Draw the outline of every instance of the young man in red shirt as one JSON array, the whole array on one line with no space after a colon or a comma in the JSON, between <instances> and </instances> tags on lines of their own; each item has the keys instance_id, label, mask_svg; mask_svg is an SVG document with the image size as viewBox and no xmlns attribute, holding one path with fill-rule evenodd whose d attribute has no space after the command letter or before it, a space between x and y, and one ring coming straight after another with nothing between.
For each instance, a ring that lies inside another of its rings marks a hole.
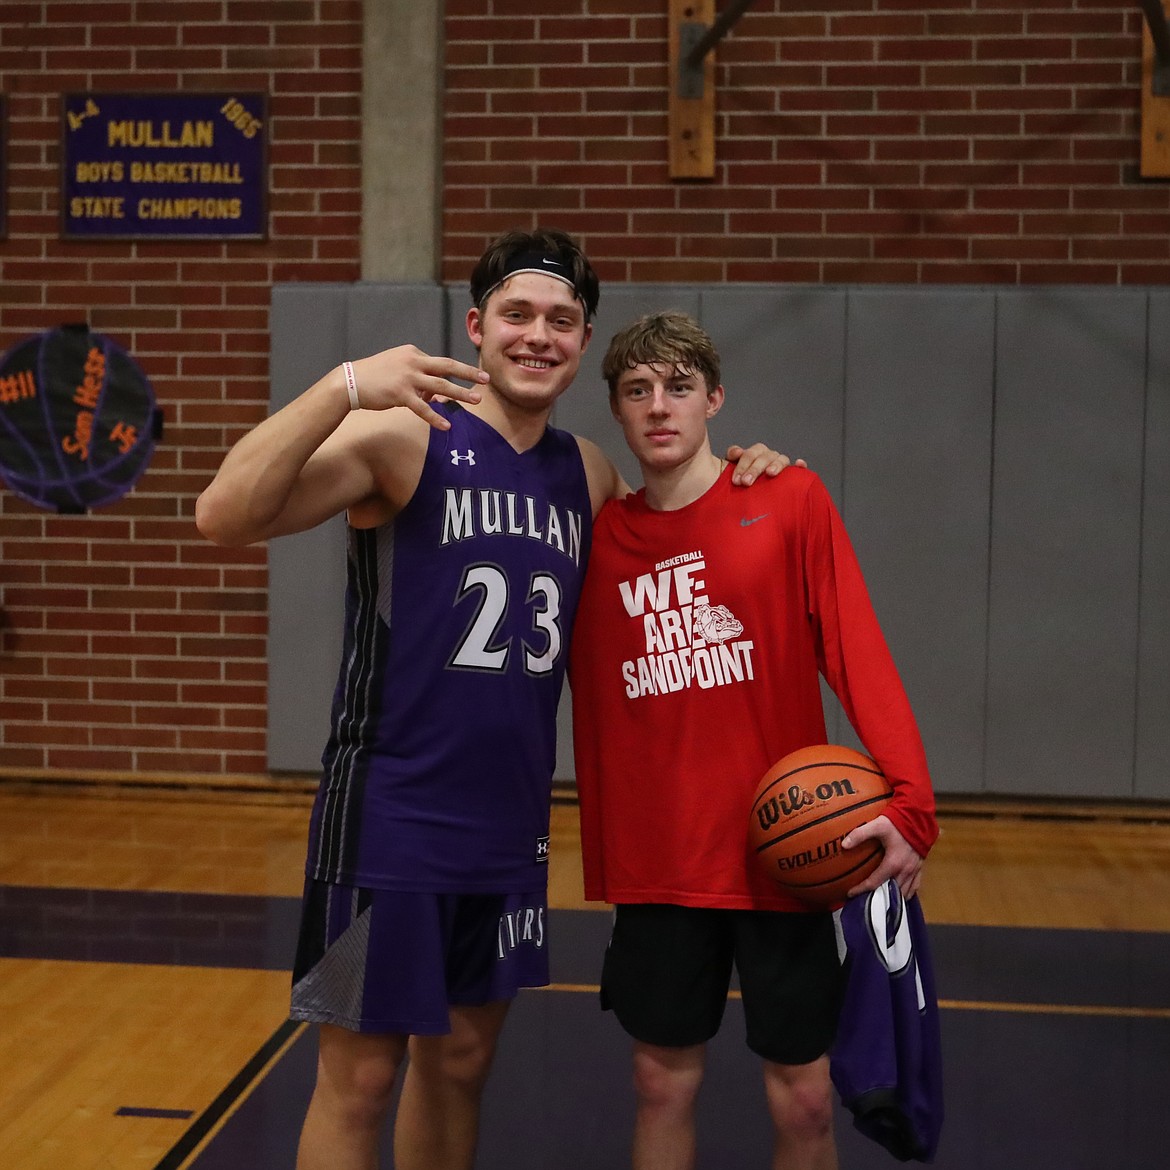
<instances>
[{"instance_id":1,"label":"young man in red shirt","mask_svg":"<svg viewBox=\"0 0 1170 1170\"><path fill-rule=\"evenodd\" d=\"M740 976L749 1046L762 1057L767 1102L774 1127L773 1170L835 1170L828 1053L836 1028L842 984L831 911L810 911L760 874L748 854L747 823L753 791L769 765L792 750L826 740L818 675L826 676L865 745L895 787L887 812L847 836L846 847L877 837L886 851L881 866L855 893L894 878L907 898L917 890L924 858L937 836L932 789L916 724L870 602L843 524L820 478L798 466L744 493L711 448L707 426L724 401L717 352L708 335L684 313L662 313L643 318L613 338L603 366L612 410L643 470L644 489L606 504L594 522L591 558L577 616L570 666L587 898L616 903L615 925L602 976L602 1000L632 1037L636 1096L634 1170L685 1170L695 1162L694 1105L703 1074L705 1044L720 1027L733 961Z\"/></svg>"}]
</instances>

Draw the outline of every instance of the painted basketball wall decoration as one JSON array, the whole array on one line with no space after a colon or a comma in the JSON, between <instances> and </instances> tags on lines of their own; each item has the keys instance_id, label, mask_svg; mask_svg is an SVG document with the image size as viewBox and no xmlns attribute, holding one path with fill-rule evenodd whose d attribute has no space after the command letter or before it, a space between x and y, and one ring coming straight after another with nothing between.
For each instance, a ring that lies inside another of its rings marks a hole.
<instances>
[{"instance_id":1,"label":"painted basketball wall decoration","mask_svg":"<svg viewBox=\"0 0 1170 1170\"><path fill-rule=\"evenodd\" d=\"M162 416L149 380L131 356L106 336L90 331L87 325L68 325L22 340L0 358L0 479L13 493L35 505L61 513L78 513L110 504L128 493L145 471L162 432Z\"/></svg>"}]
</instances>

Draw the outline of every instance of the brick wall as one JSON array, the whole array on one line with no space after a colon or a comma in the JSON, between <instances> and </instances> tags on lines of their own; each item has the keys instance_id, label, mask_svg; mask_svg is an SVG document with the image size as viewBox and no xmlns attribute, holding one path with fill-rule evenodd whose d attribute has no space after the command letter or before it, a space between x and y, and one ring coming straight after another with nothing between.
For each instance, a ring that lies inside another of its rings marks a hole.
<instances>
[{"instance_id":1,"label":"brick wall","mask_svg":"<svg viewBox=\"0 0 1170 1170\"><path fill-rule=\"evenodd\" d=\"M971 282L976 283L1161 283L1170 280L1170 185L1139 179L1141 11L1136 0L758 0L717 49L716 180L670 183L667 165L667 0L448 0L444 272L460 280L486 237L513 224L557 223L581 235L603 278L621 281Z\"/></svg>"},{"instance_id":2,"label":"brick wall","mask_svg":"<svg viewBox=\"0 0 1170 1170\"><path fill-rule=\"evenodd\" d=\"M208 545L193 527L194 500L236 437L266 414L269 292L274 281L350 281L359 278L361 6L359 0L78 0L4 1L0 9L0 90L8 97L8 238L0 243L0 351L33 333L83 319L132 353L150 378L165 414L165 436L136 490L117 504L83 516L55 516L0 490L0 585L4 624L0 646L0 768L29 770L245 773L265 770L266 556L263 548L224 551ZM269 238L262 242L64 242L58 237L58 95L86 90L263 91L269 93Z\"/></svg>"},{"instance_id":3,"label":"brick wall","mask_svg":"<svg viewBox=\"0 0 1170 1170\"><path fill-rule=\"evenodd\" d=\"M166 411L167 432L146 475L127 499L85 517L53 517L0 490L0 770L256 773L265 770L265 550L222 551L202 542L191 523L194 501L232 441L266 412L269 290L275 281L349 281L359 278L361 0L4 0L0 10L0 90L9 96L8 240L0 241L0 350L37 331L84 318L137 356ZM557 223L579 233L607 281L1139 283L1170 281L1170 185L1138 179L1141 18L1137 0L830 0L757 0L718 49L717 179L673 184L666 173L667 0L447 0L443 278L462 281L487 237L515 224ZM269 94L271 236L263 243L85 243L57 238L57 95L82 90L266 90Z\"/></svg>"}]
</instances>

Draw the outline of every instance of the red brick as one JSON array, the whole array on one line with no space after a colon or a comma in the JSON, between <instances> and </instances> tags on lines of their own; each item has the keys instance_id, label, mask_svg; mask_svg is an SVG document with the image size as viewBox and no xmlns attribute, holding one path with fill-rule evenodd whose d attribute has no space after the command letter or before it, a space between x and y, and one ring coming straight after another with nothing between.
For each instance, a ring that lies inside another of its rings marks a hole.
<instances>
[{"instance_id":1,"label":"red brick","mask_svg":"<svg viewBox=\"0 0 1170 1170\"><path fill-rule=\"evenodd\" d=\"M975 137L996 136L1006 138L1013 135L1019 136L1021 118L1015 113L990 114L981 112L945 112L947 113L926 114L923 118L923 132L925 137L964 135Z\"/></svg>"},{"instance_id":2,"label":"red brick","mask_svg":"<svg viewBox=\"0 0 1170 1170\"><path fill-rule=\"evenodd\" d=\"M808 210L786 210L761 213L733 214L729 217L729 231L755 239L758 252L760 237L788 234L811 235L824 229L824 215L820 208Z\"/></svg>"},{"instance_id":3,"label":"red brick","mask_svg":"<svg viewBox=\"0 0 1170 1170\"><path fill-rule=\"evenodd\" d=\"M778 108L782 111L810 111L814 110L837 111L869 111L875 108L876 95L872 89L828 89L820 86L808 89L798 89L786 88L777 94Z\"/></svg>"},{"instance_id":4,"label":"red brick","mask_svg":"<svg viewBox=\"0 0 1170 1170\"><path fill-rule=\"evenodd\" d=\"M1006 89L996 87L980 89L975 92L975 108L991 110L1013 110L1029 112L1036 110L1069 110L1073 108L1075 94L1073 90L1054 87Z\"/></svg>"},{"instance_id":5,"label":"red brick","mask_svg":"<svg viewBox=\"0 0 1170 1170\"><path fill-rule=\"evenodd\" d=\"M796 39L780 43L778 50L778 57L781 64L786 66L818 64L825 66L830 71L837 69L836 77L852 78L855 68L863 69L879 59L874 42L859 39L819 40ZM756 84L766 84L767 75L773 71L769 67L756 70L757 79ZM854 80L845 84L857 84Z\"/></svg>"},{"instance_id":6,"label":"red brick","mask_svg":"<svg viewBox=\"0 0 1170 1170\"><path fill-rule=\"evenodd\" d=\"M1005 187L972 191L973 206L981 207L1018 210L1067 208L1070 204L1069 192L1063 188L1021 187Z\"/></svg>"},{"instance_id":7,"label":"red brick","mask_svg":"<svg viewBox=\"0 0 1170 1170\"><path fill-rule=\"evenodd\" d=\"M895 259L938 260L951 259L968 260L969 241L965 238L926 237L920 236L898 237L879 236L874 242L874 259L879 260Z\"/></svg>"},{"instance_id":8,"label":"red brick","mask_svg":"<svg viewBox=\"0 0 1170 1170\"><path fill-rule=\"evenodd\" d=\"M972 109L974 96L968 88L954 89L936 87L927 89L896 89L879 91L875 96L877 108L882 111L915 111L927 115L944 111L967 111Z\"/></svg>"},{"instance_id":9,"label":"red brick","mask_svg":"<svg viewBox=\"0 0 1170 1170\"><path fill-rule=\"evenodd\" d=\"M7 725L6 738L14 744L34 744L40 742L49 745L87 746L90 742L93 728L72 721L63 723L55 721L40 725L30 725L11 723Z\"/></svg>"},{"instance_id":10,"label":"red brick","mask_svg":"<svg viewBox=\"0 0 1170 1170\"><path fill-rule=\"evenodd\" d=\"M2 709L2 715L5 723L42 723L49 717L48 713L51 708L45 704L32 702L21 702L4 701Z\"/></svg>"},{"instance_id":11,"label":"red brick","mask_svg":"<svg viewBox=\"0 0 1170 1170\"><path fill-rule=\"evenodd\" d=\"M224 664L224 679L230 681L267 682L267 663L265 659L261 658L248 661L229 661Z\"/></svg>"},{"instance_id":12,"label":"red brick","mask_svg":"<svg viewBox=\"0 0 1170 1170\"><path fill-rule=\"evenodd\" d=\"M719 264L710 261L692 260L646 260L632 262L629 267L629 279L635 282L666 283L693 283L718 282L722 275Z\"/></svg>"},{"instance_id":13,"label":"red brick","mask_svg":"<svg viewBox=\"0 0 1170 1170\"><path fill-rule=\"evenodd\" d=\"M1021 264L1021 282L1027 284L1117 284L1117 268L1114 264L1094 265L1083 263L1055 263L1051 264Z\"/></svg>"},{"instance_id":14,"label":"red brick","mask_svg":"<svg viewBox=\"0 0 1170 1170\"><path fill-rule=\"evenodd\" d=\"M536 133L539 140L548 137L568 137L578 144L580 140L588 138L621 137L629 132L628 120L620 115L602 116L594 114L542 115L536 121ZM548 145L541 140L534 151L542 154ZM527 144L530 152L534 153L533 144Z\"/></svg>"},{"instance_id":15,"label":"red brick","mask_svg":"<svg viewBox=\"0 0 1170 1170\"><path fill-rule=\"evenodd\" d=\"M973 240L971 246L972 259L981 260L1066 260L1068 255L1068 242L1061 239L1024 238L1005 239L991 239Z\"/></svg>"},{"instance_id":16,"label":"red brick","mask_svg":"<svg viewBox=\"0 0 1170 1170\"><path fill-rule=\"evenodd\" d=\"M859 260L840 261L832 260L823 265L823 280L827 283L873 283L908 284L915 283L918 271L917 265L911 262L888 260L873 261Z\"/></svg>"},{"instance_id":17,"label":"red brick","mask_svg":"<svg viewBox=\"0 0 1170 1170\"><path fill-rule=\"evenodd\" d=\"M1057 184L1080 188L1091 186L1118 186L1120 177L1118 166L1105 163L1082 163L1078 164L1054 162L1027 162L1022 168L1023 181L1050 185Z\"/></svg>"},{"instance_id":18,"label":"red brick","mask_svg":"<svg viewBox=\"0 0 1170 1170\"><path fill-rule=\"evenodd\" d=\"M1008 284L1017 283L1017 271L1015 265L1008 263L933 263L926 261L919 266L921 284Z\"/></svg>"},{"instance_id":19,"label":"red brick","mask_svg":"<svg viewBox=\"0 0 1170 1170\"><path fill-rule=\"evenodd\" d=\"M1134 40L1127 36L1108 37L1104 36L1078 38L1075 43L1075 55L1078 59L1091 60L1095 59L1126 60L1134 50Z\"/></svg>"},{"instance_id":20,"label":"red brick","mask_svg":"<svg viewBox=\"0 0 1170 1170\"><path fill-rule=\"evenodd\" d=\"M262 752L265 747L265 734L262 729L250 731L201 729L181 729L177 735L178 744L185 752L189 750L229 750L238 752L248 750Z\"/></svg>"},{"instance_id":21,"label":"red brick","mask_svg":"<svg viewBox=\"0 0 1170 1170\"><path fill-rule=\"evenodd\" d=\"M447 67L444 71L444 85L455 91L463 89L475 90L520 89L530 91L537 85L537 71L531 64L521 67Z\"/></svg>"},{"instance_id":22,"label":"red brick","mask_svg":"<svg viewBox=\"0 0 1170 1170\"><path fill-rule=\"evenodd\" d=\"M819 266L815 263L795 261L766 259L762 260L747 261L743 260L728 262L726 280L734 282L754 282L817 283L820 278Z\"/></svg>"},{"instance_id":23,"label":"red brick","mask_svg":"<svg viewBox=\"0 0 1170 1170\"><path fill-rule=\"evenodd\" d=\"M1123 217L1123 224L1122 231L1128 235L1145 235L1170 236L1170 207L1161 213L1142 213L1128 214Z\"/></svg>"},{"instance_id":24,"label":"red brick","mask_svg":"<svg viewBox=\"0 0 1170 1170\"><path fill-rule=\"evenodd\" d=\"M842 236L814 235L807 236L785 235L776 240L776 254L779 259L794 260L825 260L864 259L872 254L872 243L866 238L846 235Z\"/></svg>"},{"instance_id":25,"label":"red brick","mask_svg":"<svg viewBox=\"0 0 1170 1170\"><path fill-rule=\"evenodd\" d=\"M262 748L251 753L237 752L225 752L223 758L224 763L223 771L229 774L242 774L259 773L266 774L267 770L266 757Z\"/></svg>"},{"instance_id":26,"label":"red brick","mask_svg":"<svg viewBox=\"0 0 1170 1170\"><path fill-rule=\"evenodd\" d=\"M1151 284L1160 285L1170 283L1170 264L1144 263L1135 264L1125 263L1120 266L1120 279L1119 283L1129 285Z\"/></svg>"},{"instance_id":27,"label":"red brick","mask_svg":"<svg viewBox=\"0 0 1170 1170\"><path fill-rule=\"evenodd\" d=\"M1145 262L1170 261L1170 239L1145 237L1129 239L1113 238L1074 238L1071 247L1072 259L1079 261L1085 260L1134 261Z\"/></svg>"},{"instance_id":28,"label":"red brick","mask_svg":"<svg viewBox=\"0 0 1170 1170\"><path fill-rule=\"evenodd\" d=\"M566 88L577 90L589 88L602 89L624 89L631 83L630 73L624 66L606 65L585 65L574 67L543 67L539 70L538 81L540 88L554 91Z\"/></svg>"},{"instance_id":29,"label":"red brick","mask_svg":"<svg viewBox=\"0 0 1170 1170\"><path fill-rule=\"evenodd\" d=\"M129 728L117 728L98 726L92 728L91 736L93 746L98 749L113 748L165 748L178 746L180 736L177 730L169 728L151 729L137 724Z\"/></svg>"},{"instance_id":30,"label":"red brick","mask_svg":"<svg viewBox=\"0 0 1170 1170\"><path fill-rule=\"evenodd\" d=\"M18 678L8 677L5 681L5 691L7 696L14 698L67 701L80 703L88 700L89 686L87 681L74 678L34 678L26 677Z\"/></svg>"},{"instance_id":31,"label":"red brick","mask_svg":"<svg viewBox=\"0 0 1170 1170\"><path fill-rule=\"evenodd\" d=\"M44 754L39 748L11 747L0 744L0 763L6 767L35 771L45 767Z\"/></svg>"},{"instance_id":32,"label":"red brick","mask_svg":"<svg viewBox=\"0 0 1170 1170\"><path fill-rule=\"evenodd\" d=\"M758 258L762 251L768 251L770 241L764 241L747 236L733 237L726 235L711 236L693 235L683 235L679 242L679 253L682 258L710 258L726 260Z\"/></svg>"},{"instance_id":33,"label":"red brick","mask_svg":"<svg viewBox=\"0 0 1170 1170\"><path fill-rule=\"evenodd\" d=\"M217 707L228 704L263 707L266 701L266 688L262 686L238 684L234 685L222 684L217 685L197 684L184 685L182 695L184 703L201 704Z\"/></svg>"}]
</instances>

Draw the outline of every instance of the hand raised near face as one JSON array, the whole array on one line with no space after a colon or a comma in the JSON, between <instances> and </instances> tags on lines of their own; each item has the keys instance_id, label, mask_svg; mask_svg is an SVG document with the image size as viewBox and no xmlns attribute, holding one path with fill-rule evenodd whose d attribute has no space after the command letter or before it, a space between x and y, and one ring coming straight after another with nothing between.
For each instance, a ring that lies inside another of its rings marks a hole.
<instances>
[{"instance_id":1,"label":"hand raised near face","mask_svg":"<svg viewBox=\"0 0 1170 1170\"><path fill-rule=\"evenodd\" d=\"M481 400L480 388L489 380L488 374L477 367L451 358L431 356L413 345L402 345L351 363L358 402L361 409L376 410L405 406L434 427L446 430L450 424L429 405L434 400L453 400L474 404ZM451 379L470 382L472 386L465 386Z\"/></svg>"}]
</instances>

